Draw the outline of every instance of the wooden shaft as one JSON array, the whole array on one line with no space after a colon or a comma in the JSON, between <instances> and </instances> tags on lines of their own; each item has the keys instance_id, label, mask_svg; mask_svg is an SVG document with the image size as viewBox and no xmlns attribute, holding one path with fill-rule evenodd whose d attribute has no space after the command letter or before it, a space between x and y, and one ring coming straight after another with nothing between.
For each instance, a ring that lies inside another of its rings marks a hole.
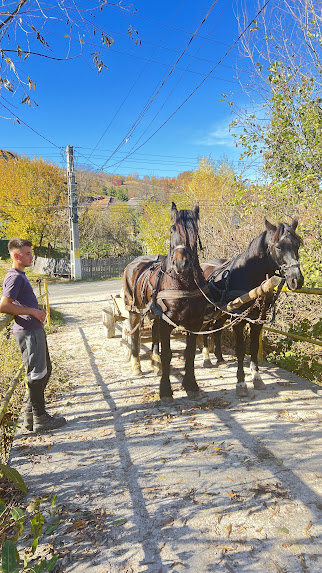
<instances>
[{"instance_id":1,"label":"wooden shaft","mask_svg":"<svg viewBox=\"0 0 322 573\"><path fill-rule=\"evenodd\" d=\"M21 375L24 369L24 365L22 364L19 369L13 381L11 386L8 390L4 398L3 399L0 411L0 424L5 414L9 404L11 398L14 391L19 383Z\"/></svg>"},{"instance_id":2,"label":"wooden shaft","mask_svg":"<svg viewBox=\"0 0 322 573\"><path fill-rule=\"evenodd\" d=\"M246 293L240 297L236 298L220 310L224 311L231 312L248 302L256 299L263 296L268 293L274 290L274 289L280 282L282 278L274 276L269 279L265 281L259 286Z\"/></svg>"}]
</instances>

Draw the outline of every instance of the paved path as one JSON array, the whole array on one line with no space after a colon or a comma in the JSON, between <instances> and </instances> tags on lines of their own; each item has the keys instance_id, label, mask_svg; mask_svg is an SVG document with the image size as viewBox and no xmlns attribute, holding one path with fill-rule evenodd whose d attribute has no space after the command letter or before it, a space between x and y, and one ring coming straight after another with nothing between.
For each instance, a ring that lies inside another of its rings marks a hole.
<instances>
[{"instance_id":1,"label":"paved path","mask_svg":"<svg viewBox=\"0 0 322 573\"><path fill-rule=\"evenodd\" d=\"M248 572L317 573L322 570L321 543L322 478L321 459L321 388L276 367L265 365L263 378L267 385L267 391L252 391L249 399L238 400L235 395L235 362L229 361L226 369L203 369L200 353L196 359L196 375L203 395L194 401L187 398L180 385L183 361L181 341L173 341L172 378L175 400L167 406L157 400L159 378L153 375L147 356L143 361L144 377L132 378L120 345L120 334L109 340L104 337L101 315L105 303L101 293L85 295L80 288L74 300L61 298L55 307L65 314L68 323L60 332L49 337L51 352L64 352L64 364L72 379L72 389L51 406L68 418L68 425L51 434L25 438L18 434L9 462L20 471L30 488L30 496L58 493L59 523L53 526L53 533L45 536L41 551L50 553L54 547L60 554L59 571L65 573L117 573Z\"/></svg>"}]
</instances>

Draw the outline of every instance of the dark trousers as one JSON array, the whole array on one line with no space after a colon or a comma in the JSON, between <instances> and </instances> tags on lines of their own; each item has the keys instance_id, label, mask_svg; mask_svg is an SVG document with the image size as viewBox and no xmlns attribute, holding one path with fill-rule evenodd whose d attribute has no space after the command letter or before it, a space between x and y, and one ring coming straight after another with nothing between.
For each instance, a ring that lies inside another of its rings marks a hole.
<instances>
[{"instance_id":1,"label":"dark trousers","mask_svg":"<svg viewBox=\"0 0 322 573\"><path fill-rule=\"evenodd\" d=\"M33 412L37 417L45 413L45 404L44 391L52 371L52 367L47 344L46 335L43 329L38 329L37 331L29 332L25 331L14 333L14 336L19 346L26 369L27 373L28 387L28 396L26 412Z\"/></svg>"}]
</instances>

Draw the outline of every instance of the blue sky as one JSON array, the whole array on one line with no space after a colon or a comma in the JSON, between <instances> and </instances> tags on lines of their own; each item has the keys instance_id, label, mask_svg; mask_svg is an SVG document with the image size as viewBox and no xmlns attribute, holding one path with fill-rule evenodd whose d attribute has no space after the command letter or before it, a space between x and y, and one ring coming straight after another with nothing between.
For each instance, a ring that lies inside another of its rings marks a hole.
<instances>
[{"instance_id":1,"label":"blue sky","mask_svg":"<svg viewBox=\"0 0 322 573\"><path fill-rule=\"evenodd\" d=\"M198 162L198 157L211 155L215 162L225 155L237 167L240 154L229 131L229 124L233 118L229 106L221 101L223 93L234 94L235 101L243 101L245 97L235 77L236 66L243 67L237 44L206 80L205 78L230 48L239 35L236 14L240 9L239 0L209 0L198 2L194 0L134 0L136 15L131 9L124 13L110 7L96 13L95 22L114 38L114 45L103 55L107 68L98 75L91 62L91 47L85 43L83 56L67 61L58 62L31 55L25 62L19 61L20 69L37 83L32 95L39 106L19 105L18 93L12 97L6 92L6 109L0 107L0 116L11 117L16 116L35 130L0 117L0 148L31 156L39 156L65 166L65 145L73 145L77 164L112 173L127 175L136 171L141 176L176 176L182 171L194 169ZM64 58L67 54L69 38L63 38L69 29L54 20L46 23L43 33L50 46L48 50L43 49L42 53ZM128 38L127 31L129 24L138 31L141 45ZM247 0L247 9L253 17L257 11L257 2ZM69 55L74 57L79 51L79 43L74 38ZM170 71L183 51L184 55L169 76ZM199 25L215 3L203 25ZM90 0L77 5L91 5ZM144 107L148 104L148 111L143 114ZM72 33L77 38L76 26ZM197 34L190 40L199 26Z\"/></svg>"}]
</instances>

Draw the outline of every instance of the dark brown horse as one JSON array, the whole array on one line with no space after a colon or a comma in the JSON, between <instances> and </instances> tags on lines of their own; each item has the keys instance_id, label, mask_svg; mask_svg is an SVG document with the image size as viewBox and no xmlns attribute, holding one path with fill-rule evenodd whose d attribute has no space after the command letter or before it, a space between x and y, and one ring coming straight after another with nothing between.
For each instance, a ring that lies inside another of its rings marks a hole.
<instances>
[{"instance_id":1,"label":"dark brown horse","mask_svg":"<svg viewBox=\"0 0 322 573\"><path fill-rule=\"evenodd\" d=\"M123 282L125 306L129 310L131 333L131 360L132 372L138 376L141 372L139 354L139 328L142 315L148 311L152 312L155 318L152 332L153 342L153 353L158 355L158 341L161 340L161 358L162 374L160 384L160 398L172 397L173 393L171 387L169 375L171 357L170 342L170 333L176 325L184 327L187 331L187 342L185 352L185 373L183 379L183 386L187 393L198 392L199 388L196 382L194 370L194 361L196 349L196 332L200 330L202 326L204 312L207 302L200 289L206 284L199 262L197 249L198 235L199 205L192 210L177 210L176 205L172 203L172 223L170 231L170 246L168 254L159 261L149 257L138 257L125 268Z\"/></svg>"},{"instance_id":2,"label":"dark brown horse","mask_svg":"<svg viewBox=\"0 0 322 573\"><path fill-rule=\"evenodd\" d=\"M277 272L284 278L289 289L294 290L302 287L304 282L298 259L298 251L302 241L295 231L298 223L295 218L291 224L280 223L276 226L271 224L265 219L266 230L252 241L245 252L229 261L219 260L202 264L203 271L208 284L211 298L224 304L229 299L235 298L243 292L248 292L262 283L266 278L271 277ZM238 396L244 396L248 394L243 364L245 353L244 327L246 323L244 319L233 326L236 344L236 354L238 362L236 391ZM259 339L263 324L250 322L250 348L251 360L250 367L254 389L266 389L259 373L258 362ZM221 330L230 315L213 309L214 329L220 329L214 333L215 351L218 366L224 363L221 346ZM204 362L207 366L211 364L207 348L208 340L204 335ZM262 318L265 318L266 311L272 302L273 295L266 297L265 306L262 310ZM255 308L248 316L252 321L259 318L259 309ZM237 312L241 313L247 308L244 304Z\"/></svg>"}]
</instances>

